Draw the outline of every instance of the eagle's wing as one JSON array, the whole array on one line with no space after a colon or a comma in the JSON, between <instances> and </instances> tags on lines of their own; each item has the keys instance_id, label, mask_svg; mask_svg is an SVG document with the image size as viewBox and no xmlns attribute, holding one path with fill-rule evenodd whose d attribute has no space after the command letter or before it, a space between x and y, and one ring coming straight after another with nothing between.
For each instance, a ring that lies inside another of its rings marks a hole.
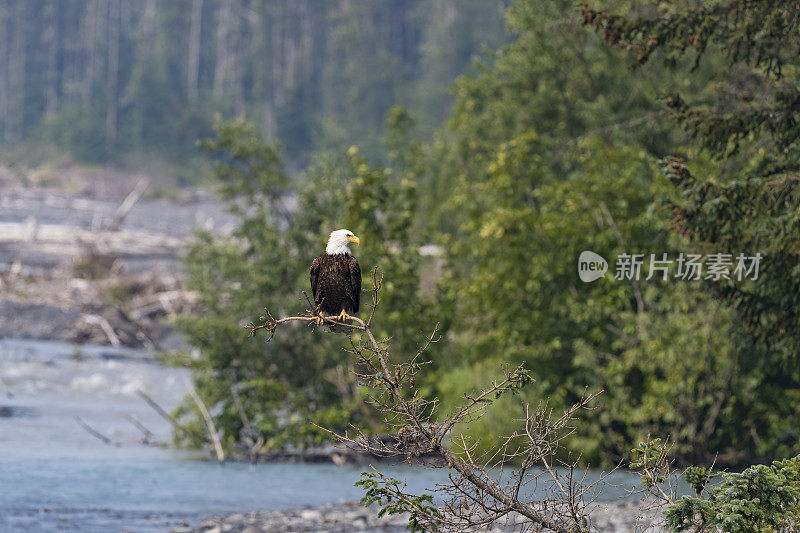
<instances>
[{"instance_id":1,"label":"eagle's wing","mask_svg":"<svg viewBox=\"0 0 800 533\"><path fill-rule=\"evenodd\" d=\"M319 305L317 287L319 278L320 268L320 258L318 255L312 262L310 272L310 278L313 298L316 305Z\"/></svg>"},{"instance_id":2,"label":"eagle's wing","mask_svg":"<svg viewBox=\"0 0 800 533\"><path fill-rule=\"evenodd\" d=\"M361 285L362 280L361 277L361 272L359 264L355 257L351 257L349 266L350 274L351 287L353 295L353 313L358 313L360 303Z\"/></svg>"}]
</instances>

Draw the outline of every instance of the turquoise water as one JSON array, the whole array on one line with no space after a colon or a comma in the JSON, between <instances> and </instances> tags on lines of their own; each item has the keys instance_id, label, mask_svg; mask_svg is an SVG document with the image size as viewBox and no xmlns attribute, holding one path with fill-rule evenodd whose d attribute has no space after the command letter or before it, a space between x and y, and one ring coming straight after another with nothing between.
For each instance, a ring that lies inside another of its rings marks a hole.
<instances>
[{"instance_id":1,"label":"turquoise water","mask_svg":"<svg viewBox=\"0 0 800 533\"><path fill-rule=\"evenodd\" d=\"M203 517L259 510L292 509L358 500L363 494L360 488L353 486L364 467L347 465L342 467L326 464L258 464L229 463L223 466L211 461L174 458L109 459L29 459L0 461L0 531L164 532L181 525L197 525ZM391 466L380 466L382 472L407 482L412 491L427 491L447 479L445 470ZM631 482L630 475L618 474L609 478L610 484L599 499L616 499Z\"/></svg>"},{"instance_id":2,"label":"turquoise water","mask_svg":"<svg viewBox=\"0 0 800 533\"><path fill-rule=\"evenodd\" d=\"M202 517L257 510L290 509L359 499L362 491L353 485L361 470L357 467L325 465L275 464L250 465L229 463L223 466L207 461L172 459L84 459L70 460L26 459L0 461L0 531L109 531L162 532L183 524L197 524ZM392 469L399 476L409 477L410 485L422 490L441 479L441 472L422 470L407 471Z\"/></svg>"}]
</instances>

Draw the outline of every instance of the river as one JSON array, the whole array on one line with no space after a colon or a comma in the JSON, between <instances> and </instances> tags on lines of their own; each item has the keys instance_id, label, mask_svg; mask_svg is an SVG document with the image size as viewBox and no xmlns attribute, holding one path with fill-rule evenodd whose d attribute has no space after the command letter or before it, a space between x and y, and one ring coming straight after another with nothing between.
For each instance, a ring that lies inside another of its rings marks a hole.
<instances>
[{"instance_id":1,"label":"river","mask_svg":"<svg viewBox=\"0 0 800 533\"><path fill-rule=\"evenodd\" d=\"M141 444L142 432L126 418L133 415L161 441L168 441L171 427L135 393L141 389L166 409L172 409L186 393L186 370L159 366L145 351L103 346L78 346L60 342L0 339L0 531L136 531L167 531L181 524L195 524L204 516L265 509L295 508L359 499L362 491L353 485L363 467L320 464L250 464L231 463L221 466L197 454ZM412 487L422 489L443 478L440 472L423 469L391 468L392 473L408 479ZM79 425L76 416L113 442L108 446Z\"/></svg>"},{"instance_id":2,"label":"river","mask_svg":"<svg viewBox=\"0 0 800 533\"><path fill-rule=\"evenodd\" d=\"M362 491L353 485L364 467L347 465L342 467L326 464L250 464L231 463L221 466L203 456L166 447L141 444L142 432L128 419L133 416L161 442L169 441L171 427L135 393L140 389L169 411L186 394L186 370L160 366L146 351L102 346L78 346L60 342L5 339L0 340L0 531L163 532L179 526L195 525L203 517L256 510L291 509L360 499ZM446 471L396 466L382 470L406 481L413 490L427 490L446 478ZM113 442L107 445L80 425L76 417ZM607 498L617 497L621 489L616 487L602 495ZM630 484L631 478L621 474L614 479Z\"/></svg>"}]
</instances>

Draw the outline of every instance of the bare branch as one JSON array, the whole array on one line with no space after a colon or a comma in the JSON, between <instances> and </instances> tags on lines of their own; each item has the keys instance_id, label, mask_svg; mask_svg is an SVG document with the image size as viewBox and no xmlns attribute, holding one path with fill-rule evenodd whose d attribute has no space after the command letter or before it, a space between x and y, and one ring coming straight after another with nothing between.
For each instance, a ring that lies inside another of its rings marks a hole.
<instances>
[{"instance_id":1,"label":"bare branch","mask_svg":"<svg viewBox=\"0 0 800 533\"><path fill-rule=\"evenodd\" d=\"M453 434L455 429L482 417L498 398L507 394L516 394L534 380L524 365L501 367L502 375L480 390L464 394L465 402L448 415L438 417L438 399L426 399L415 386L415 376L427 362L423 356L438 339L438 323L429 335L424 334L418 352L395 364L389 357L389 340L375 338L372 325L380 300L381 279L373 268L370 313L366 321L356 317L343 323L326 316L323 321L349 334L349 350L360 363L354 372L360 384L368 388L367 400L381 412L387 425L397 430L392 442L366 435L356 427L344 434L317 426L346 445L380 457L399 457L411 462L422 459L452 469L449 484L437 486L437 491L445 497L444 505L436 507L428 495L417 496L407 492L404 484L386 477L376 470L362 474L362 486L368 491L364 501L381 501L388 512L409 512L415 526L436 530L460 531L488 527L496 523L567 533L591 531L586 503L596 496L598 482L586 483L586 473L574 475L579 458L555 466L555 459L562 451L560 442L574 431L572 423L582 410L592 409L591 404L600 393L589 394L557 417L544 401L534 408L524 403L520 430L499 438L500 445L481 453L479 443L462 433ZM260 323L248 325L251 337L264 328L270 340L280 326L293 322L304 322L315 328L320 317L306 294L309 305L306 314L277 319L267 310ZM547 496L543 498L527 488L530 483L548 486ZM363 332L357 339L352 332ZM505 473L514 464L517 468Z\"/></svg>"}]
</instances>

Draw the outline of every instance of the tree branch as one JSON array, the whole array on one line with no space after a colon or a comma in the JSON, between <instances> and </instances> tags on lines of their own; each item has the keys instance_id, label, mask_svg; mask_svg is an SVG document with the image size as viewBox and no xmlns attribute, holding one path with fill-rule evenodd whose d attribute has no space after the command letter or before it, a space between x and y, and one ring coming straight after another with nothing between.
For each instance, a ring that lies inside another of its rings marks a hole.
<instances>
[{"instance_id":1,"label":"tree branch","mask_svg":"<svg viewBox=\"0 0 800 533\"><path fill-rule=\"evenodd\" d=\"M350 350L362 365L356 375L361 383L375 391L370 400L383 415L387 424L397 429L394 446L371 437L355 428L356 435L343 434L317 426L348 445L382 457L403 456L410 462L424 453L436 457L453 470L450 485L439 488L451 498L443 509L438 509L405 492L405 488L378 473L362 474L363 487L370 486L367 497L374 501L380 494L387 499L387 506L411 512L413 524L423 524L432 529L458 531L494 523L499 519L512 520L512 514L538 527L561 533L583 533L591 530L583 496L592 492L597 482L585 485L585 474L577 479L571 473L577 463L564 465L568 472L566 476L558 472L549 458L557 453L562 439L574 431L569 425L579 411L590 408L590 403L601 393L589 394L556 419L544 403L535 409L525 404L524 430L501 438L502 444L493 451L476 457L477 442L473 443L462 433L455 438L460 450L452 450L448 438L456 425L466 424L483 416L496 399L507 393L515 394L534 381L524 365L503 367L503 377L491 381L488 387L473 394L465 394L466 403L438 423L433 420L439 400L424 399L414 385L414 377L423 364L419 359L438 339L438 323L416 353L403 363L390 362L388 339L377 340L370 325L380 302L381 278L372 270L371 311L366 321L354 316L348 323L325 317L324 322L344 329L350 336ZM252 336L264 328L269 342L279 327L292 322L304 322L314 328L318 322L316 310L311 304L306 314L277 319L267 310L260 324L251 323L247 328ZM523 487L543 474L549 474L554 491L547 500L527 500ZM502 468L517 458L522 458L522 465L513 473L509 482L503 481ZM490 473L498 466L502 474L495 479ZM350 334L355 331L364 332L357 341ZM542 465L542 471L530 470L536 464Z\"/></svg>"}]
</instances>

